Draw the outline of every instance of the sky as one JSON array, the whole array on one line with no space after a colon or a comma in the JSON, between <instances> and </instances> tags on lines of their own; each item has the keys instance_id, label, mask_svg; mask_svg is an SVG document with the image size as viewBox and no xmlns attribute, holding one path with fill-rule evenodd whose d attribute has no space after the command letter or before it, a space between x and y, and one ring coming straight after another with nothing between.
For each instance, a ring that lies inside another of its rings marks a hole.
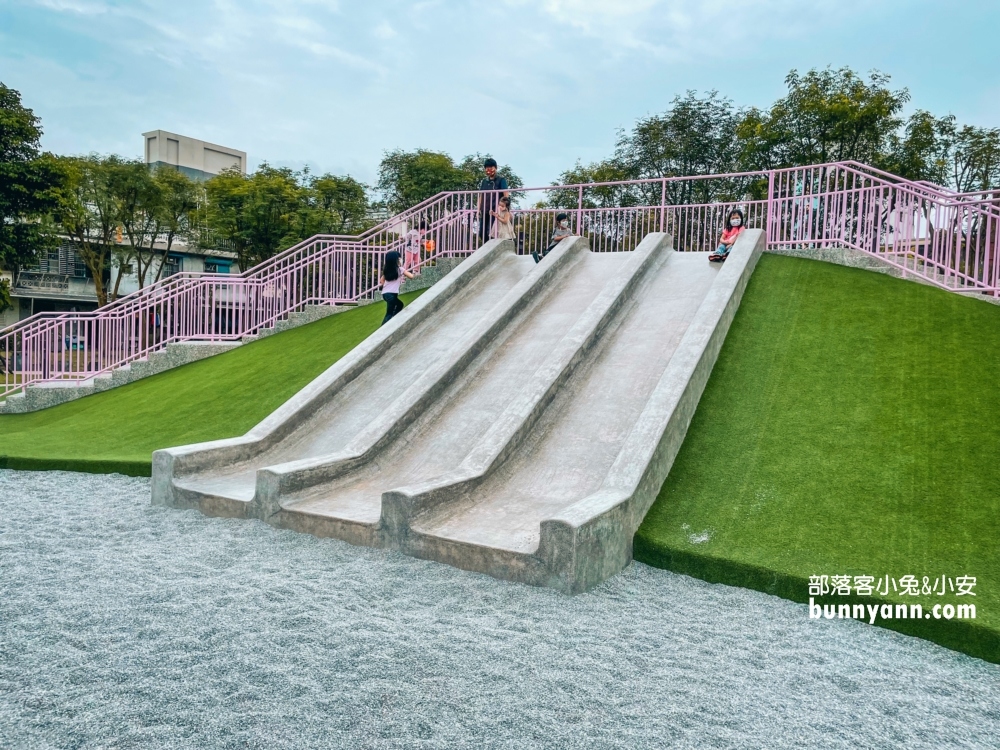
<instances>
[{"instance_id":1,"label":"sky","mask_svg":"<svg viewBox=\"0 0 1000 750\"><path fill-rule=\"evenodd\" d=\"M862 74L877 68L912 95L909 107L954 114L961 123L1000 127L999 1L930 2L922 0L545 0L366 0L0 0L0 81L21 92L23 102L42 118L44 149L63 154L112 153L141 158L144 131L163 129L246 151L251 170L261 163L345 174L373 183L384 151L425 148L452 154L489 153L512 166L528 185L550 184L564 169L611 155L618 130L668 108L674 94L717 90L740 106L766 107L785 92L784 79L789 70L849 66Z\"/></svg>"}]
</instances>

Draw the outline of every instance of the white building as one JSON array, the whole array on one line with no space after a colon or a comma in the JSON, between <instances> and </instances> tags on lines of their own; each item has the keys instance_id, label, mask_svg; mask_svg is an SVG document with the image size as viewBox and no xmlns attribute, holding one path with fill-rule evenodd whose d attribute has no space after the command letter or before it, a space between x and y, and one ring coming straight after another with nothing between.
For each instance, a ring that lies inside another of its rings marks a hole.
<instances>
[{"instance_id":1,"label":"white building","mask_svg":"<svg viewBox=\"0 0 1000 750\"><path fill-rule=\"evenodd\" d=\"M144 138L144 159L147 164L158 166L172 166L194 179L203 180L229 169L235 168L246 175L246 152L161 130L155 130L143 134Z\"/></svg>"},{"instance_id":2,"label":"white building","mask_svg":"<svg viewBox=\"0 0 1000 750\"><path fill-rule=\"evenodd\" d=\"M37 312L58 312L94 310L97 306L95 286L74 245L67 237L62 244L39 258L33 267L24 269L15 277L6 273L14 306L0 315L0 329ZM161 130L144 133L144 161L151 166L176 168L193 179L204 180L233 167L246 174L246 152ZM189 246L183 238L177 238L166 258L161 277L183 272L239 273L235 254ZM122 274L118 289L119 296L138 290L138 278L132 264L121 262L127 255L127 238L116 244L109 267L105 272L104 284L111 291ZM159 251L146 280L147 285L156 277L160 266ZM161 238L154 246L157 251L166 250Z\"/></svg>"}]
</instances>

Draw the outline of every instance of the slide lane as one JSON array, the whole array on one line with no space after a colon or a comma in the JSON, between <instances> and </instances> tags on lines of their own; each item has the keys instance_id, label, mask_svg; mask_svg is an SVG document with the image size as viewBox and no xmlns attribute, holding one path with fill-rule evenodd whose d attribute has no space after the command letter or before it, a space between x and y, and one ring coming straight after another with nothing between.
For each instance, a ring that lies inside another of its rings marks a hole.
<instances>
[{"instance_id":1,"label":"slide lane","mask_svg":"<svg viewBox=\"0 0 1000 750\"><path fill-rule=\"evenodd\" d=\"M411 520L414 551L422 556L445 557L448 561L465 560L468 567L496 564L497 552L531 555L538 550L541 522L599 489L625 441L720 270L718 266L708 263L706 253L669 253L638 286L620 320L561 391L525 439L502 464L481 481L467 484L463 493Z\"/></svg>"},{"instance_id":2,"label":"slide lane","mask_svg":"<svg viewBox=\"0 0 1000 750\"><path fill-rule=\"evenodd\" d=\"M559 373L539 371L586 311L608 303L600 299L606 287L622 284L621 277L639 276L647 263L639 263L641 254L601 254L583 250L562 268L551 285L511 320L505 331L480 352L474 362L438 396L433 406L389 444L371 456L358 468L327 482L282 495L279 525L317 532L324 524L334 536L352 539L350 524L365 525L369 530L359 530L358 539L366 539L381 523L383 492L399 485L431 481L458 468L485 433L505 417L514 402L540 378L550 381ZM666 243L661 242L644 253L651 257ZM576 239L577 247L586 248L586 240Z\"/></svg>"},{"instance_id":3,"label":"slide lane","mask_svg":"<svg viewBox=\"0 0 1000 750\"><path fill-rule=\"evenodd\" d=\"M341 450L423 373L439 361L515 286L537 268L532 258L515 255L512 243L507 243L509 247L437 309L429 313L406 335L386 346L372 363L347 382L342 384L280 440L241 461L217 463L173 480L174 486L188 494L220 497L249 503L254 497L257 471L261 468L296 460L321 457ZM384 328L402 324L395 319ZM398 318L408 314L405 308Z\"/></svg>"}]
</instances>

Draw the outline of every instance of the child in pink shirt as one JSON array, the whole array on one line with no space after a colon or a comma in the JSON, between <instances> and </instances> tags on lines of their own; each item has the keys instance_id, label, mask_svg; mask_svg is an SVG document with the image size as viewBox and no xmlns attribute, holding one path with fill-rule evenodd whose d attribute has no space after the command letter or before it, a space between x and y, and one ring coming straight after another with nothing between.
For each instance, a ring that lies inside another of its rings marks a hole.
<instances>
[{"instance_id":1,"label":"child in pink shirt","mask_svg":"<svg viewBox=\"0 0 1000 750\"><path fill-rule=\"evenodd\" d=\"M420 221L419 225L415 226L408 231L404 238L404 244L405 255L403 268L408 271L413 272L415 276L420 276L420 250L423 243L422 237L426 229L426 225L425 221Z\"/></svg>"},{"instance_id":2,"label":"child in pink shirt","mask_svg":"<svg viewBox=\"0 0 1000 750\"><path fill-rule=\"evenodd\" d=\"M720 243L718 247L709 257L709 261L714 262L721 262L725 260L738 237L745 227L745 221L743 212L739 209L735 209L730 213L720 239Z\"/></svg>"}]
</instances>

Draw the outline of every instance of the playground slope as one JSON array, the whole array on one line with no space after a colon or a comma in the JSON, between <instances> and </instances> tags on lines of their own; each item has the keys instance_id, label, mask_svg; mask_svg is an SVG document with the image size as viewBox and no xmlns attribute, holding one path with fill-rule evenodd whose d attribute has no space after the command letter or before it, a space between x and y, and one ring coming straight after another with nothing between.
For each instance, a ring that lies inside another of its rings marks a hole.
<instances>
[{"instance_id":1,"label":"playground slope","mask_svg":"<svg viewBox=\"0 0 1000 750\"><path fill-rule=\"evenodd\" d=\"M0 414L0 468L118 473L149 477L152 453L159 448L243 435L378 329L384 310L384 305L363 305L244 345L224 353L144 378L120 387L30 413ZM403 295L407 303L418 297L422 291Z\"/></svg>"},{"instance_id":2,"label":"playground slope","mask_svg":"<svg viewBox=\"0 0 1000 750\"><path fill-rule=\"evenodd\" d=\"M572 591L587 590L629 563L633 534L667 475L764 242L761 231L745 231L724 267L708 264L705 253L674 253L668 236L651 233L632 253L593 253L583 238L567 238L540 265L514 254L512 243L490 242L387 326L378 331L242 438L157 451L153 460L153 503L182 508L196 507L208 514L261 519L276 525L368 545L388 547L500 577Z\"/></svg>"},{"instance_id":3,"label":"playground slope","mask_svg":"<svg viewBox=\"0 0 1000 750\"><path fill-rule=\"evenodd\" d=\"M915 577L933 593L913 596L883 585L889 595L817 597L828 604L920 604L924 619L878 619L878 624L1000 663L1000 599L994 582L1000 577L1000 460L1000 392L992 386L1000 372L1000 308L935 289L862 270L766 254L754 276L673 469L635 538L635 559L713 582L749 587L797 601L808 601L810 575ZM975 576L975 597L933 592L941 577ZM976 604L976 619L936 619L927 613L935 604Z\"/></svg>"}]
</instances>

